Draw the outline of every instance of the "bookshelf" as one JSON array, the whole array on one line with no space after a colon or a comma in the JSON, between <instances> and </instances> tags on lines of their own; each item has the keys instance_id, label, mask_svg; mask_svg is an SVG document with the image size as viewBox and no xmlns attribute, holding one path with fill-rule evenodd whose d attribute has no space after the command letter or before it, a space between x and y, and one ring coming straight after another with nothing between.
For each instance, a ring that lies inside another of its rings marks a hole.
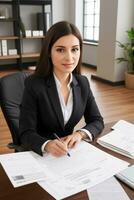
<instances>
[{"instance_id":1,"label":"bookshelf","mask_svg":"<svg viewBox=\"0 0 134 200\"><path fill-rule=\"evenodd\" d=\"M13 67L15 64L19 69L23 69L24 66L28 66L33 65L33 62L36 66L37 59L38 59L40 55L40 51L42 44L43 40L45 37L46 29L45 25L46 27L44 16L46 7L48 6L49 8L50 22L49 26L50 25L52 24L52 0L14 0L10 1L0 1L0 8L8 8L10 11L8 18L1 18L1 14L0 17L0 26L4 28L10 24L10 26L12 30L12 32L7 33L7 31L4 33L0 31L0 59L2 64L0 64L0 68L6 63L10 63L10 59ZM37 20L37 14L36 14L35 10L33 13L28 14L29 19L25 19L25 15L26 11L31 9L31 5L36 10L40 10L36 12L38 13L40 13L42 17L42 26L41 28L42 34L40 35L38 27L38 22L36 22L36 27L34 24L34 28L30 27L30 26L36 18ZM26 34L26 30L30 30L32 35L28 36L24 36L21 31L22 29L22 21L24 25L24 31ZM1 41L6 41L6 47L7 49L5 54L3 54L3 42ZM30 42L33 46L35 44L34 48L29 48L30 44ZM33 35L35 30L37 33L38 31L38 35ZM16 49L15 53L13 56L13 52L12 49ZM27 23L28 20L30 24L25 24ZM37 45L38 48L36 48L36 44ZM10 53L9 55L9 51L10 49ZM29 51L26 50L28 49Z\"/></svg>"},{"instance_id":2,"label":"bookshelf","mask_svg":"<svg viewBox=\"0 0 134 200\"><path fill-rule=\"evenodd\" d=\"M21 57L17 54L18 55L12 55L4 56L0 56L0 60L6 60L17 59Z\"/></svg>"}]
</instances>

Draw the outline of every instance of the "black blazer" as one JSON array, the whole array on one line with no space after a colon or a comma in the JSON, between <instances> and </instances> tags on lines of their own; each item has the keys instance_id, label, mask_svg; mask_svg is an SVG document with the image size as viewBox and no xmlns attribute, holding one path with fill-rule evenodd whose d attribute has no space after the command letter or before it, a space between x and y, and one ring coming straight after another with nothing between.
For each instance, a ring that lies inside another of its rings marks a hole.
<instances>
[{"instance_id":1,"label":"black blazer","mask_svg":"<svg viewBox=\"0 0 134 200\"><path fill-rule=\"evenodd\" d=\"M53 75L51 75L46 78L41 77L37 77L32 75L26 79L25 84L25 88L22 102L20 112L20 138L21 142L27 149L31 149L41 155L42 155L41 148L42 144L49 139L54 139L53 133L57 133L61 137L66 136L72 133L75 126L81 119L84 114L86 125L81 128L87 129L91 133L94 138L101 132L104 126L103 123L103 119L99 111L92 93L90 88L89 83L86 77L81 75L73 75L73 79L71 84L73 95L73 109L72 114L69 120L64 127L64 122L61 108L55 82Z\"/></svg>"}]
</instances>

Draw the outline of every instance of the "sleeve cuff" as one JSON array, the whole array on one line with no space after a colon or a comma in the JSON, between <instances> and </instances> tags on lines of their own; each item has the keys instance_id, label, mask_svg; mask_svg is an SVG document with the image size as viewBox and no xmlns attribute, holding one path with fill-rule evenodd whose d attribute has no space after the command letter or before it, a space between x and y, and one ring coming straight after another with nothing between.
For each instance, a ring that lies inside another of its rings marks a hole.
<instances>
[{"instance_id":1,"label":"sleeve cuff","mask_svg":"<svg viewBox=\"0 0 134 200\"><path fill-rule=\"evenodd\" d=\"M88 142L92 142L93 140L92 134L86 129L80 129L76 131L82 131L87 134L87 138L83 140L86 140Z\"/></svg>"},{"instance_id":2,"label":"sleeve cuff","mask_svg":"<svg viewBox=\"0 0 134 200\"><path fill-rule=\"evenodd\" d=\"M42 153L46 153L45 148L46 144L51 140L48 140L44 143L43 144L41 147L41 149Z\"/></svg>"}]
</instances>

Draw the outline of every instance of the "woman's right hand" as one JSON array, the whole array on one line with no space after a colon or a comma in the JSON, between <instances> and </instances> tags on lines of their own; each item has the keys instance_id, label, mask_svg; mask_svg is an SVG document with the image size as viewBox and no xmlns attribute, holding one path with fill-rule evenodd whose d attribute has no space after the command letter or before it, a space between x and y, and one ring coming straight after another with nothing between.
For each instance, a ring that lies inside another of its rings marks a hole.
<instances>
[{"instance_id":1,"label":"woman's right hand","mask_svg":"<svg viewBox=\"0 0 134 200\"><path fill-rule=\"evenodd\" d=\"M55 140L50 140L45 146L45 151L51 154L56 157L58 157L66 155L68 150L67 147L66 143L62 142L57 139L53 139Z\"/></svg>"}]
</instances>

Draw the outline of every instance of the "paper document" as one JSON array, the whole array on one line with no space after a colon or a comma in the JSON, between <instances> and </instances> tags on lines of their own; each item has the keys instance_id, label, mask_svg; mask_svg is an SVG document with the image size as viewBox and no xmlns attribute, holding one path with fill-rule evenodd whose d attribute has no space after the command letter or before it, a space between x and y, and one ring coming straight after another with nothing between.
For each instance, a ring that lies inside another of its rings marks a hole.
<instances>
[{"instance_id":1,"label":"paper document","mask_svg":"<svg viewBox=\"0 0 134 200\"><path fill-rule=\"evenodd\" d=\"M112 150L128 157L134 159L134 125L123 120L121 120L118 122L112 127L114 130L103 136L98 139L97 142L98 143L103 146Z\"/></svg>"},{"instance_id":2,"label":"paper document","mask_svg":"<svg viewBox=\"0 0 134 200\"><path fill-rule=\"evenodd\" d=\"M44 179L45 176L43 171L41 167L36 160L32 155L31 152L23 152L19 153L15 153L0 155L0 161L2 165L10 180L14 187L18 187L24 185L38 181L42 179Z\"/></svg>"},{"instance_id":3,"label":"paper document","mask_svg":"<svg viewBox=\"0 0 134 200\"><path fill-rule=\"evenodd\" d=\"M112 126L112 129L116 130L125 131L132 130L130 129L134 130L134 124L128 122L124 120L119 120L116 124Z\"/></svg>"},{"instance_id":4,"label":"paper document","mask_svg":"<svg viewBox=\"0 0 134 200\"><path fill-rule=\"evenodd\" d=\"M90 200L130 200L130 199L118 181L113 177L109 179L91 188L87 190L88 194Z\"/></svg>"},{"instance_id":5,"label":"paper document","mask_svg":"<svg viewBox=\"0 0 134 200\"><path fill-rule=\"evenodd\" d=\"M35 155L38 161L44 170L46 176L45 177L44 181L38 181L39 185L43 188L49 193L57 200L59 200L77 193L93 186L111 177L127 167L128 163L119 159L116 158L102 151L90 144L86 142L82 141L77 147L77 148L71 150L70 153L71 157L65 156L58 158L56 158L48 154L46 154L42 157Z\"/></svg>"},{"instance_id":6,"label":"paper document","mask_svg":"<svg viewBox=\"0 0 134 200\"><path fill-rule=\"evenodd\" d=\"M121 181L125 183L129 186L134 190L134 165L132 165L130 166L124 170L117 174L116 173L116 177L118 177Z\"/></svg>"}]
</instances>

